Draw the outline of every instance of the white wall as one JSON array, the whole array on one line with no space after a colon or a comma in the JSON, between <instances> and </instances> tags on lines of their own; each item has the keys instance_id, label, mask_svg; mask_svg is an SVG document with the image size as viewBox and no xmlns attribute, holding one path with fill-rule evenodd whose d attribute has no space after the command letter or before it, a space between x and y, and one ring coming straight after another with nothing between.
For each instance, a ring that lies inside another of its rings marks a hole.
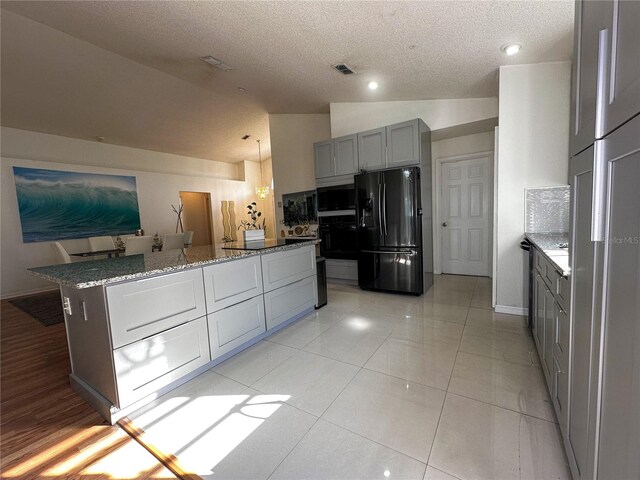
<instances>
[{"instance_id":1,"label":"white wall","mask_svg":"<svg viewBox=\"0 0 640 480\"><path fill-rule=\"evenodd\" d=\"M147 234L175 232L176 217L171 208L171 204L177 205L180 191L210 192L211 196L214 227L217 242L221 241L222 228L220 200L234 200L236 204L236 218L242 218L244 206L255 198L255 188L259 180L259 165L254 162L245 162L241 165L219 165L215 162L136 149L12 129L3 127L1 149L1 208L0 213L1 261L0 294L3 298L51 288L52 284L36 278L26 272L26 268L57 263L49 242L22 244L22 239L12 167L16 166L96 173L131 175L136 176L141 223ZM88 250L88 241L83 239L60 242L71 252ZM242 170L245 181L216 178L212 174L230 175L234 171ZM183 169L189 174L163 173L169 171L179 172ZM142 169L152 169L156 165L160 172L152 172ZM97 159L103 162L101 166L96 166ZM118 168L108 168L114 163Z\"/></svg>"},{"instance_id":2,"label":"white wall","mask_svg":"<svg viewBox=\"0 0 640 480\"><path fill-rule=\"evenodd\" d=\"M455 99L387 102L330 103L331 135L334 138L421 117L431 130L435 130L482 120L498 116L498 98L477 98L475 99Z\"/></svg>"},{"instance_id":3,"label":"white wall","mask_svg":"<svg viewBox=\"0 0 640 480\"><path fill-rule=\"evenodd\" d=\"M241 163L227 163L152 151L91 141L73 140L68 137L38 133L30 131L1 127L1 152L3 157L63 163L71 163L101 167L107 167L150 172L200 176L238 180L242 179Z\"/></svg>"},{"instance_id":4,"label":"white wall","mask_svg":"<svg viewBox=\"0 0 640 480\"><path fill-rule=\"evenodd\" d=\"M524 232L524 191L526 187L568 184L570 79L571 67L570 61L528 65L506 66L500 68L499 91L499 121L498 160L496 168L498 183L497 201L496 290L496 311L507 313L526 313L524 285L523 251L518 247Z\"/></svg>"},{"instance_id":5,"label":"white wall","mask_svg":"<svg viewBox=\"0 0 640 480\"><path fill-rule=\"evenodd\" d=\"M331 138L330 119L328 114L273 114L268 116L271 141L272 164L275 193L276 217L276 228L279 233L284 227L281 222L283 218L283 209L279 205L282 201L282 194L311 190L315 190L315 169L313 149L313 143Z\"/></svg>"},{"instance_id":6,"label":"white wall","mask_svg":"<svg viewBox=\"0 0 640 480\"><path fill-rule=\"evenodd\" d=\"M432 142L432 169L434 189L433 188L434 196L433 200L434 210L433 221L434 243L434 273L438 274L442 272L442 221L440 213L441 203L441 167L442 159L485 152L491 152L494 148L494 132L484 132ZM491 156L491 162L493 162L493 156Z\"/></svg>"},{"instance_id":7,"label":"white wall","mask_svg":"<svg viewBox=\"0 0 640 480\"><path fill-rule=\"evenodd\" d=\"M462 155L480 152L493 151L494 147L494 130L485 132L453 138L432 142L432 158L442 158Z\"/></svg>"}]
</instances>

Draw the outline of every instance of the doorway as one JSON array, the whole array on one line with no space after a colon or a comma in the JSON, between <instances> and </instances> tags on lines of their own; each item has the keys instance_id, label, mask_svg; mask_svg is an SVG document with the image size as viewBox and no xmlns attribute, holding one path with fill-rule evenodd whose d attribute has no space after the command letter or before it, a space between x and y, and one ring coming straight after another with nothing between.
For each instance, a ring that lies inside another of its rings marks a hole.
<instances>
[{"instance_id":1,"label":"doorway","mask_svg":"<svg viewBox=\"0 0 640 480\"><path fill-rule=\"evenodd\" d=\"M492 170L491 155L484 153L445 158L441 160L439 226L441 242L441 255L442 273L449 274L487 276L491 276L492 228Z\"/></svg>"},{"instance_id":2,"label":"doorway","mask_svg":"<svg viewBox=\"0 0 640 480\"><path fill-rule=\"evenodd\" d=\"M211 193L201 192L180 191L179 193L183 209L183 216L182 218L185 231L193 231L192 246L210 245L213 244L214 234L213 227L211 203Z\"/></svg>"}]
</instances>

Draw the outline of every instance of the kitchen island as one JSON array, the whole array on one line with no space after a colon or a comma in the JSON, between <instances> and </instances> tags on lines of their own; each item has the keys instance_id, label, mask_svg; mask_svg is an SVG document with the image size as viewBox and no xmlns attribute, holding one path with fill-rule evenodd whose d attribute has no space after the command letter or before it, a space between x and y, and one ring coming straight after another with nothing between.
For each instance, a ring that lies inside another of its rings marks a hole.
<instances>
[{"instance_id":1,"label":"kitchen island","mask_svg":"<svg viewBox=\"0 0 640 480\"><path fill-rule=\"evenodd\" d=\"M31 273L60 285L71 364L70 382L74 389L112 423L131 412L314 310L317 300L315 246L317 240L291 244L269 240L258 249L241 249L241 245L228 249L218 246L205 246L109 259L33 268Z\"/></svg>"}]
</instances>

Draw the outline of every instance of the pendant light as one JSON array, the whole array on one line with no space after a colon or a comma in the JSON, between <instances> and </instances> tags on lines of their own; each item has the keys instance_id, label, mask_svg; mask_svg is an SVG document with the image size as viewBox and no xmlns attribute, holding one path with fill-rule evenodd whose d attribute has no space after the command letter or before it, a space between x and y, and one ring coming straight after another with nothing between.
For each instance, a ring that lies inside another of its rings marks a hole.
<instances>
[{"instance_id":1,"label":"pendant light","mask_svg":"<svg viewBox=\"0 0 640 480\"><path fill-rule=\"evenodd\" d=\"M263 184L262 168L261 149L261 140L259 139L257 140L259 151L260 173L260 182L261 186L256 187L256 193L260 199L264 199L269 196L270 190L269 186Z\"/></svg>"}]
</instances>

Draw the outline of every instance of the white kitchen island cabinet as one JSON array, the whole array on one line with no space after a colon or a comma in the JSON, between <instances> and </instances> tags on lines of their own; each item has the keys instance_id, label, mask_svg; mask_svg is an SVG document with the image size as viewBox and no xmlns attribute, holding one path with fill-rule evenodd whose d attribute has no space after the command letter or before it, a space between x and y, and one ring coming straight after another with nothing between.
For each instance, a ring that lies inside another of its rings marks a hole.
<instances>
[{"instance_id":1,"label":"white kitchen island cabinet","mask_svg":"<svg viewBox=\"0 0 640 480\"><path fill-rule=\"evenodd\" d=\"M210 344L211 358L216 359L260 335L266 331L264 303L262 295L250 299L208 315L207 314Z\"/></svg>"},{"instance_id":2,"label":"white kitchen island cabinet","mask_svg":"<svg viewBox=\"0 0 640 480\"><path fill-rule=\"evenodd\" d=\"M313 311L317 298L316 280L315 241L288 245L274 244L258 251L230 250L209 246L30 269L34 274L60 284L71 363L70 383L74 389L112 423L290 323Z\"/></svg>"},{"instance_id":3,"label":"white kitchen island cabinet","mask_svg":"<svg viewBox=\"0 0 640 480\"><path fill-rule=\"evenodd\" d=\"M222 309L252 298L263 293L262 270L260 256L256 256L225 263L212 265L203 267L204 280L207 308L207 313L212 313Z\"/></svg>"},{"instance_id":4,"label":"white kitchen island cabinet","mask_svg":"<svg viewBox=\"0 0 640 480\"><path fill-rule=\"evenodd\" d=\"M106 287L106 292L113 347L117 348L200 317L206 313L202 274L199 269L185 271Z\"/></svg>"}]
</instances>

